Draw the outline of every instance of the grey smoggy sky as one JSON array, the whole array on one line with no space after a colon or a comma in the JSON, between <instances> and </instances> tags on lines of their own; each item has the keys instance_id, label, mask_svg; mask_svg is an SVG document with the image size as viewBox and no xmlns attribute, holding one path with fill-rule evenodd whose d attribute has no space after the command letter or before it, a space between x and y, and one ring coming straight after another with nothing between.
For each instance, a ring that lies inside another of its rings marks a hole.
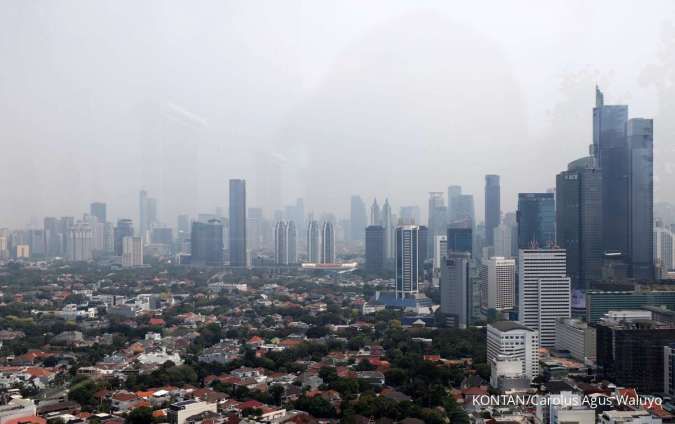
<instances>
[{"instance_id":1,"label":"grey smoggy sky","mask_svg":"<svg viewBox=\"0 0 675 424\"><path fill-rule=\"evenodd\" d=\"M307 211L347 216L350 194L360 194L368 204L388 196L396 213L401 205L419 204L425 217L427 194L458 183L475 196L477 216L482 220L484 173L501 174L503 212L514 209L517 192L544 191L555 186L555 176L572 160L585 155L591 142L594 84L601 84L607 103L628 103L630 116L655 118L655 199L674 201L675 135L675 1L358 1L58 1L2 0L0 20L0 226L20 227L41 221L43 216L81 215L92 201L106 201L110 218L130 217L136 220L138 191L143 187L159 200L159 219L174 226L177 213L213 212L216 207L227 207L228 178L247 178L249 206L262 206L267 214L303 196Z\"/></svg>"}]
</instances>

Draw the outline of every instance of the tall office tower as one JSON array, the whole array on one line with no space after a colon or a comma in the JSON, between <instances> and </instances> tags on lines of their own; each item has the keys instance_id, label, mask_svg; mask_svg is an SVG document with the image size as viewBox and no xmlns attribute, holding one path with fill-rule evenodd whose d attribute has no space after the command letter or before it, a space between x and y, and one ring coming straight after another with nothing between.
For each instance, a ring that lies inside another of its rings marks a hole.
<instances>
[{"instance_id":1,"label":"tall office tower","mask_svg":"<svg viewBox=\"0 0 675 424\"><path fill-rule=\"evenodd\" d=\"M467 194L463 194L456 198L454 203L456 204L455 211L455 219L454 223L458 223L465 226L473 228L476 225L475 216L474 200L473 195Z\"/></svg>"},{"instance_id":2,"label":"tall office tower","mask_svg":"<svg viewBox=\"0 0 675 424\"><path fill-rule=\"evenodd\" d=\"M656 279L661 279L665 273L674 271L675 262L675 251L674 247L675 239L675 233L668 228L664 227L662 222L657 221L654 231L654 262L657 273Z\"/></svg>"},{"instance_id":3,"label":"tall office tower","mask_svg":"<svg viewBox=\"0 0 675 424\"><path fill-rule=\"evenodd\" d=\"M419 266L418 266L420 278L424 278L424 264L428 259L432 259L431 256L434 250L427 250L429 245L428 240L430 239L428 227L419 224L418 229L418 260Z\"/></svg>"},{"instance_id":4,"label":"tall office tower","mask_svg":"<svg viewBox=\"0 0 675 424\"><path fill-rule=\"evenodd\" d=\"M295 212L295 216L291 219L294 223L296 227L296 230L301 228L305 229L305 213L304 200L301 198L296 199ZM364 206L364 223L365 221L365 204Z\"/></svg>"},{"instance_id":5,"label":"tall office tower","mask_svg":"<svg viewBox=\"0 0 675 424\"><path fill-rule=\"evenodd\" d=\"M447 216L449 224L453 223L457 220L458 216L458 200L461 195L462 197L462 190L461 186L457 185L452 185L448 187L447 194Z\"/></svg>"},{"instance_id":6,"label":"tall office tower","mask_svg":"<svg viewBox=\"0 0 675 424\"><path fill-rule=\"evenodd\" d=\"M157 207L157 200L154 198L149 198L146 190L141 190L139 194L139 233L144 243L149 239L149 231L152 227L152 226L158 222Z\"/></svg>"},{"instance_id":7,"label":"tall office tower","mask_svg":"<svg viewBox=\"0 0 675 424\"><path fill-rule=\"evenodd\" d=\"M403 225L396 228L396 298L408 298L418 293L418 285L421 265L420 256L420 249L421 245L420 234L420 227L416 225Z\"/></svg>"},{"instance_id":8,"label":"tall office tower","mask_svg":"<svg viewBox=\"0 0 675 424\"><path fill-rule=\"evenodd\" d=\"M429 192L428 209L428 219L429 239L427 245L428 252L433 252L433 241L436 236L444 235L447 227L447 209L444 203L442 192Z\"/></svg>"},{"instance_id":9,"label":"tall office tower","mask_svg":"<svg viewBox=\"0 0 675 424\"><path fill-rule=\"evenodd\" d=\"M508 259L501 257L494 257L487 259L483 259L480 272L481 280L481 297L482 309L486 310L495 310L499 311L513 309L515 305L515 274L516 264L514 259Z\"/></svg>"},{"instance_id":10,"label":"tall office tower","mask_svg":"<svg viewBox=\"0 0 675 424\"><path fill-rule=\"evenodd\" d=\"M102 202L94 202L90 204L90 215L95 216L99 223L103 223L107 222L106 204Z\"/></svg>"},{"instance_id":11,"label":"tall office tower","mask_svg":"<svg viewBox=\"0 0 675 424\"><path fill-rule=\"evenodd\" d=\"M328 221L324 221L321 230L321 256L320 261L324 264L329 264L336 263L335 246L335 231L332 222Z\"/></svg>"},{"instance_id":12,"label":"tall office tower","mask_svg":"<svg viewBox=\"0 0 675 424\"><path fill-rule=\"evenodd\" d=\"M287 224L287 240L288 262L290 264L297 264L297 230L295 222L291 220Z\"/></svg>"},{"instance_id":13,"label":"tall office tower","mask_svg":"<svg viewBox=\"0 0 675 424\"><path fill-rule=\"evenodd\" d=\"M114 230L114 252L116 256L123 256L123 241L124 237L133 236L134 234L133 223L131 219L119 219L116 226Z\"/></svg>"},{"instance_id":14,"label":"tall office tower","mask_svg":"<svg viewBox=\"0 0 675 424\"><path fill-rule=\"evenodd\" d=\"M350 240L356 242L362 242L364 231L368 224L367 222L366 207L361 197L357 195L352 195L350 202Z\"/></svg>"},{"instance_id":15,"label":"tall office tower","mask_svg":"<svg viewBox=\"0 0 675 424\"><path fill-rule=\"evenodd\" d=\"M518 249L545 248L552 247L556 243L555 226L555 201L553 193L518 193L518 202L517 218L518 226Z\"/></svg>"},{"instance_id":16,"label":"tall office tower","mask_svg":"<svg viewBox=\"0 0 675 424\"><path fill-rule=\"evenodd\" d=\"M66 258L68 255L68 251L69 247L68 244L69 240L68 233L71 227L75 225L74 217L62 217L59 222L59 232L61 235L61 240L62 244L61 248L61 252Z\"/></svg>"},{"instance_id":17,"label":"tall office tower","mask_svg":"<svg viewBox=\"0 0 675 424\"><path fill-rule=\"evenodd\" d=\"M308 223L307 232L307 258L308 262L313 263L319 263L321 256L321 229L318 221L314 220L310 220Z\"/></svg>"},{"instance_id":18,"label":"tall office tower","mask_svg":"<svg viewBox=\"0 0 675 424\"><path fill-rule=\"evenodd\" d=\"M496 321L487 325L487 362L491 363L501 356L508 358L517 359L522 362L522 372L531 380L539 375L539 351L540 343L538 331L519 324L513 321Z\"/></svg>"},{"instance_id":19,"label":"tall office tower","mask_svg":"<svg viewBox=\"0 0 675 424\"><path fill-rule=\"evenodd\" d=\"M46 253L44 229L32 229L27 231L27 241L30 248L30 252L32 257L40 257L45 256Z\"/></svg>"},{"instance_id":20,"label":"tall office tower","mask_svg":"<svg viewBox=\"0 0 675 424\"><path fill-rule=\"evenodd\" d=\"M445 316L451 320L450 324L459 328L466 328L471 322L472 298L471 282L469 276L469 267L471 259L470 253L466 252L452 252L441 258L440 268L441 272L440 285L440 310Z\"/></svg>"},{"instance_id":21,"label":"tall office tower","mask_svg":"<svg viewBox=\"0 0 675 424\"><path fill-rule=\"evenodd\" d=\"M619 253L625 257L628 255L629 205L630 151L626 134L628 111L628 107L624 105L605 105L603 93L596 86L596 105L593 111L593 152L598 161L598 165L602 172L602 196L603 248L605 252Z\"/></svg>"},{"instance_id":22,"label":"tall office tower","mask_svg":"<svg viewBox=\"0 0 675 424\"><path fill-rule=\"evenodd\" d=\"M60 227L59 220L54 217L45 217L43 226L45 241L46 256L51 257L59 256L62 254L61 247L63 245L62 238L63 237L60 231Z\"/></svg>"},{"instance_id":23,"label":"tall office tower","mask_svg":"<svg viewBox=\"0 0 675 424\"><path fill-rule=\"evenodd\" d=\"M370 225L380 225L382 224L381 219L381 213L380 208L377 202L377 199L374 199L370 209Z\"/></svg>"},{"instance_id":24,"label":"tall office tower","mask_svg":"<svg viewBox=\"0 0 675 424\"><path fill-rule=\"evenodd\" d=\"M263 224L264 220L262 208L250 207L252 208L248 208L247 215L246 225L247 245L250 250L255 251L264 248L263 241ZM281 220L275 221L280 223Z\"/></svg>"},{"instance_id":25,"label":"tall office tower","mask_svg":"<svg viewBox=\"0 0 675 424\"><path fill-rule=\"evenodd\" d=\"M177 233L176 235L178 240L184 240L189 238L191 229L190 226L190 216L187 214L180 214L177 218Z\"/></svg>"},{"instance_id":26,"label":"tall office tower","mask_svg":"<svg viewBox=\"0 0 675 424\"><path fill-rule=\"evenodd\" d=\"M246 182L242 179L231 179L229 182L229 244L230 266L237 267L247 267L247 258L246 211Z\"/></svg>"},{"instance_id":27,"label":"tall office tower","mask_svg":"<svg viewBox=\"0 0 675 424\"><path fill-rule=\"evenodd\" d=\"M93 259L93 232L91 227L88 223L82 222L78 222L69 229L68 234L68 259L72 261L88 261Z\"/></svg>"},{"instance_id":28,"label":"tall office tower","mask_svg":"<svg viewBox=\"0 0 675 424\"><path fill-rule=\"evenodd\" d=\"M473 243L472 228L457 227L451 226L447 228L447 252L463 252L472 253L473 249Z\"/></svg>"},{"instance_id":29,"label":"tall office tower","mask_svg":"<svg viewBox=\"0 0 675 424\"><path fill-rule=\"evenodd\" d=\"M436 236L434 239L433 264L434 270L440 270L443 258L443 257L447 256L448 251L447 246L447 238L446 234L441 236Z\"/></svg>"},{"instance_id":30,"label":"tall office tower","mask_svg":"<svg viewBox=\"0 0 675 424\"><path fill-rule=\"evenodd\" d=\"M275 253L275 264L280 265L289 265L288 256L288 226L287 222L283 221L278 221L275 225L274 235Z\"/></svg>"},{"instance_id":31,"label":"tall office tower","mask_svg":"<svg viewBox=\"0 0 675 424\"><path fill-rule=\"evenodd\" d=\"M566 250L567 264L567 272L572 280L572 286L574 290L588 290L591 286L591 282L600 279L601 275L603 256L602 217L602 175L594 157L584 157L570 163L567 169L556 176L556 237L558 246Z\"/></svg>"},{"instance_id":32,"label":"tall office tower","mask_svg":"<svg viewBox=\"0 0 675 424\"><path fill-rule=\"evenodd\" d=\"M652 119L633 118L627 122L627 135L630 152L629 209L629 256L631 263L631 275L639 281L648 281L654 278L653 255L653 123Z\"/></svg>"},{"instance_id":33,"label":"tall office tower","mask_svg":"<svg viewBox=\"0 0 675 424\"><path fill-rule=\"evenodd\" d=\"M550 347L555 346L556 322L561 318L569 318L571 314L571 281L566 272L566 253L564 249L520 249L519 254L518 266L519 286L519 320L523 325L539 331L541 346Z\"/></svg>"},{"instance_id":34,"label":"tall office tower","mask_svg":"<svg viewBox=\"0 0 675 424\"><path fill-rule=\"evenodd\" d=\"M494 255L496 256L510 258L514 256L512 246L513 248L512 238L513 232L513 228L509 225L503 223L494 229Z\"/></svg>"},{"instance_id":35,"label":"tall office tower","mask_svg":"<svg viewBox=\"0 0 675 424\"><path fill-rule=\"evenodd\" d=\"M420 210L418 206L403 206L400 208L399 219L401 225L418 225L420 222Z\"/></svg>"},{"instance_id":36,"label":"tall office tower","mask_svg":"<svg viewBox=\"0 0 675 424\"><path fill-rule=\"evenodd\" d=\"M135 267L143 265L143 243L140 237L129 236L125 236L122 241L123 246L122 263L122 267Z\"/></svg>"},{"instance_id":37,"label":"tall office tower","mask_svg":"<svg viewBox=\"0 0 675 424\"><path fill-rule=\"evenodd\" d=\"M173 230L169 227L164 226L162 227L156 227L152 229L151 233L150 242L153 244L169 246L173 246L174 242Z\"/></svg>"},{"instance_id":38,"label":"tall office tower","mask_svg":"<svg viewBox=\"0 0 675 424\"><path fill-rule=\"evenodd\" d=\"M371 225L365 228L365 259L366 263L365 265L366 271L373 273L379 273L383 271L384 267L384 227L377 225Z\"/></svg>"},{"instance_id":39,"label":"tall office tower","mask_svg":"<svg viewBox=\"0 0 675 424\"><path fill-rule=\"evenodd\" d=\"M223 227L222 222L216 219L212 219L207 222L200 222L196 221L192 223L191 234L191 264L195 265L214 266L222 266L224 263L224 258Z\"/></svg>"},{"instance_id":40,"label":"tall office tower","mask_svg":"<svg viewBox=\"0 0 675 424\"><path fill-rule=\"evenodd\" d=\"M382 225L384 229L384 256L387 261L393 259L394 253L394 227L392 217L391 206L386 198L381 210L381 217Z\"/></svg>"},{"instance_id":41,"label":"tall office tower","mask_svg":"<svg viewBox=\"0 0 675 424\"><path fill-rule=\"evenodd\" d=\"M492 246L494 241L493 236L493 230L500 224L501 216L500 185L500 177L497 175L485 175L485 218L484 222L485 226L485 238L488 246Z\"/></svg>"}]
</instances>

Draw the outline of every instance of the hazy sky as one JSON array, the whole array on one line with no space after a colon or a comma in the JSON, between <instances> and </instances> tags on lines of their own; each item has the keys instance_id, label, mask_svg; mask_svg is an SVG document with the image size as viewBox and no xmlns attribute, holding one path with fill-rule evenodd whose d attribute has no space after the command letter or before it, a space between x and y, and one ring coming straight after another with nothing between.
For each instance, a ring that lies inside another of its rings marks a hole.
<instances>
[{"instance_id":1,"label":"hazy sky","mask_svg":"<svg viewBox=\"0 0 675 424\"><path fill-rule=\"evenodd\" d=\"M93 200L107 201L110 218L137 217L137 192L143 187L160 200L160 220L173 225L177 213L209 212L227 204L227 178L247 178L250 206L264 206L267 212L303 196L308 211L348 214L350 194L361 194L367 202L389 196L395 212L402 205L419 204L425 213L427 191L444 191L452 183L475 195L477 213L482 216L484 173L501 174L503 210L514 209L517 192L547 190L555 185L555 174L586 153L590 143L594 84L602 85L607 103L629 103L630 116L655 117L657 199L675 200L671 162L675 162L675 1L600 1L334 1L62 1L2 0L0 18L0 226L19 227L47 215L81 215Z\"/></svg>"}]
</instances>

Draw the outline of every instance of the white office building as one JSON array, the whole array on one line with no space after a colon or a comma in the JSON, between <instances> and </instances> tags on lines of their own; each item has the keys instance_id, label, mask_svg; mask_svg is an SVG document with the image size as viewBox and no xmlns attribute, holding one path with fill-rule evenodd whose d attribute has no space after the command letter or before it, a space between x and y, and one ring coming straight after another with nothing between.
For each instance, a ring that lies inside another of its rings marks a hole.
<instances>
[{"instance_id":1,"label":"white office building","mask_svg":"<svg viewBox=\"0 0 675 424\"><path fill-rule=\"evenodd\" d=\"M483 309L488 310L492 309L501 310L512 309L515 304L515 274L516 264L514 259L509 259L502 257L494 257L487 259L483 259L480 273L481 281L481 305Z\"/></svg>"},{"instance_id":2,"label":"white office building","mask_svg":"<svg viewBox=\"0 0 675 424\"><path fill-rule=\"evenodd\" d=\"M538 331L528 328L514 321L497 321L487 325L487 359L490 364L497 360L501 357L520 360L522 363L522 371L525 376L531 380L539 375L539 335Z\"/></svg>"},{"instance_id":3,"label":"white office building","mask_svg":"<svg viewBox=\"0 0 675 424\"><path fill-rule=\"evenodd\" d=\"M582 362L591 361L596 361L596 329L588 325L587 323L577 319L567 318L559 318L556 324L556 330L555 349L561 351L569 351L572 357Z\"/></svg>"},{"instance_id":4,"label":"white office building","mask_svg":"<svg viewBox=\"0 0 675 424\"><path fill-rule=\"evenodd\" d=\"M571 317L571 281L566 272L566 251L562 249L520 249L519 254L518 266L519 284L519 297L518 301L519 321L525 326L539 331L541 347L554 347L556 338L556 327L558 319Z\"/></svg>"},{"instance_id":5,"label":"white office building","mask_svg":"<svg viewBox=\"0 0 675 424\"><path fill-rule=\"evenodd\" d=\"M143 242L141 237L125 236L122 241L123 245L122 252L122 263L123 267L135 267L143 265Z\"/></svg>"},{"instance_id":6,"label":"white office building","mask_svg":"<svg viewBox=\"0 0 675 424\"><path fill-rule=\"evenodd\" d=\"M434 247L433 266L435 270L440 269L441 265L441 261L443 257L447 255L447 235L439 235L434 237Z\"/></svg>"}]
</instances>

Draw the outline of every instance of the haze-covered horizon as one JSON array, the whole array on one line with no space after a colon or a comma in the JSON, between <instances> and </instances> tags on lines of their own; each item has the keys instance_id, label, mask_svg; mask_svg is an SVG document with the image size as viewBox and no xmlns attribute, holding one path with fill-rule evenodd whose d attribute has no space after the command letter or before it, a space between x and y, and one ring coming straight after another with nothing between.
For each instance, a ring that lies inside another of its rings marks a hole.
<instances>
[{"instance_id":1,"label":"haze-covered horizon","mask_svg":"<svg viewBox=\"0 0 675 424\"><path fill-rule=\"evenodd\" d=\"M630 117L655 118L655 201L675 201L672 189L675 151L675 3L660 0L642 4L632 1L486 2L324 1L196 1L34 1L5 1L0 19L0 138L2 145L0 227L21 227L44 216L80 216L93 200L107 202L109 219L138 216L138 190L145 189L159 201L159 220L174 226L177 214L208 212L227 206L228 178L246 178L249 207L263 207L267 216L302 196L306 211L348 216L350 195L359 193L367 204L388 197L396 213L401 205L419 205L425 218L427 193L458 184L475 197L477 219L482 221L484 174L500 174L503 212L515 209L517 192L545 191L555 186L555 177L570 161L586 155L591 141L594 86L599 83L607 104L628 104Z\"/></svg>"}]
</instances>

